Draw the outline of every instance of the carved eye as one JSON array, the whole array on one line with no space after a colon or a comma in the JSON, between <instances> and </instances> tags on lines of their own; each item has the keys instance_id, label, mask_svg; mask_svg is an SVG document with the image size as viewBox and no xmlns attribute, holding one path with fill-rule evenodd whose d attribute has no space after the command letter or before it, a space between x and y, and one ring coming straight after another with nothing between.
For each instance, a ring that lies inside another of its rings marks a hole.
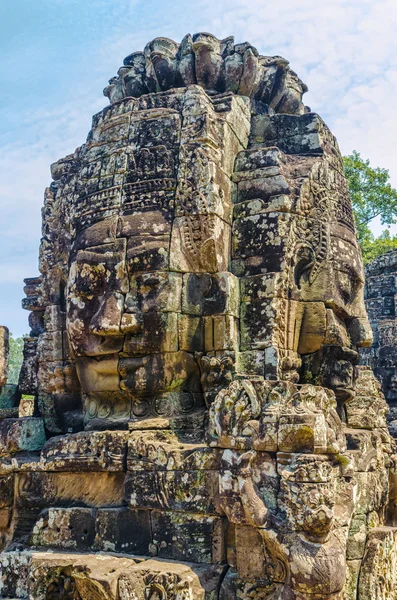
<instances>
[{"instance_id":1,"label":"carved eye","mask_svg":"<svg viewBox=\"0 0 397 600\"><path fill-rule=\"evenodd\" d=\"M87 296L100 295L106 289L106 268L104 264L100 263L96 265L91 264L81 261L75 261L75 269L76 275L71 286L72 295L80 296L82 297Z\"/></svg>"}]
</instances>

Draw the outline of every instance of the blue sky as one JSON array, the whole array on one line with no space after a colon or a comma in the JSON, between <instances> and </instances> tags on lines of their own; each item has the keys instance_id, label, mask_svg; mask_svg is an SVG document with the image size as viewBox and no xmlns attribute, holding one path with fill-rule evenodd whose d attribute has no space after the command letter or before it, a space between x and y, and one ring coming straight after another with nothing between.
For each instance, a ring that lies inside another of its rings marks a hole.
<instances>
[{"instance_id":1,"label":"blue sky","mask_svg":"<svg viewBox=\"0 0 397 600\"><path fill-rule=\"evenodd\" d=\"M391 0L287 0L277 3L273 0L198 0L194 2L155 0L3 0L0 4L0 68L2 85L0 103L0 323L8 326L15 336L28 332L27 313L20 308L23 292L23 277L36 276L40 228L40 214L44 189L50 182L49 165L84 142L91 123L91 116L107 104L102 91L109 78L114 75L126 55L142 48L152 38L161 35L180 41L187 32L209 31L220 37L234 35L237 42L250 41L264 54L284 56L309 87L305 102L323 117L337 136L343 154L356 149L374 165L389 168L393 184L397 187L397 157L395 104L397 96L397 1Z\"/></svg>"}]
</instances>

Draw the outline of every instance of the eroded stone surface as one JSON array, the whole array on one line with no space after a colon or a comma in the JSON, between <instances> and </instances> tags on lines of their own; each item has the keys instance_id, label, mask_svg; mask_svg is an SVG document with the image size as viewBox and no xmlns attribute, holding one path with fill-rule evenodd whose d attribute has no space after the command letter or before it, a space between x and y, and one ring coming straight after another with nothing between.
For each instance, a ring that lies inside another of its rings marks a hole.
<instances>
[{"instance_id":1,"label":"eroded stone surface","mask_svg":"<svg viewBox=\"0 0 397 600\"><path fill-rule=\"evenodd\" d=\"M111 104L95 116L86 144L51 166L53 181L45 196L39 278L26 279L24 307L30 311L30 336L26 339L20 391L34 395L33 404L0 421L0 488L1 596L25 599L118 600L366 600L395 599L397 469L394 443L386 427L384 398L370 367L356 367L359 349L371 345L372 336L364 303L364 273L343 166L336 140L321 119L302 105L303 85L282 57L260 57L253 46L200 33L177 43L160 37L129 57L105 91ZM9 398L0 410L19 409Z\"/></svg>"}]
</instances>

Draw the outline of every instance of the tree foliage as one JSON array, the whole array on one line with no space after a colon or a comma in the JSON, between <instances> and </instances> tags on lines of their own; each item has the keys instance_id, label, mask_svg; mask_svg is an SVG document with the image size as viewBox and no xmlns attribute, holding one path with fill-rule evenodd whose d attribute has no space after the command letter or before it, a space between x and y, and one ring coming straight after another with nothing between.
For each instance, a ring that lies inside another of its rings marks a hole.
<instances>
[{"instance_id":1,"label":"tree foliage","mask_svg":"<svg viewBox=\"0 0 397 600\"><path fill-rule=\"evenodd\" d=\"M392 187L389 181L389 173L387 169L371 167L369 160L364 160L356 150L352 154L344 157L344 167L350 191L353 209L355 215L358 237L363 253L364 262L368 262L390 250L397 249L397 236L391 236L389 230L385 229L379 237L375 237L369 226L372 220L379 216L382 225L391 225L397 223L397 190Z\"/></svg>"},{"instance_id":2,"label":"tree foliage","mask_svg":"<svg viewBox=\"0 0 397 600\"><path fill-rule=\"evenodd\" d=\"M384 230L379 237L375 237L372 235L371 239L365 239L361 244L364 261L366 263L370 262L376 258L384 254L389 251L397 249L397 236L391 236L389 230Z\"/></svg>"},{"instance_id":3,"label":"tree foliage","mask_svg":"<svg viewBox=\"0 0 397 600\"><path fill-rule=\"evenodd\" d=\"M9 343L10 345L9 360L8 377L7 382L17 384L22 363L23 357L23 349L24 341L23 337L14 338L10 332L10 336Z\"/></svg>"}]
</instances>

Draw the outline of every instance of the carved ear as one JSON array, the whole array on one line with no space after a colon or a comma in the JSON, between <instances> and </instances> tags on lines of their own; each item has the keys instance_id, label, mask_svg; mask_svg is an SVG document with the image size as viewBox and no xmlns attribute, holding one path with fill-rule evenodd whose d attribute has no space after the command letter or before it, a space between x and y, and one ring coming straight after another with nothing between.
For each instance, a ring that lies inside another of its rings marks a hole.
<instances>
[{"instance_id":1,"label":"carved ear","mask_svg":"<svg viewBox=\"0 0 397 600\"><path fill-rule=\"evenodd\" d=\"M247 394L251 404L252 416L254 418L258 417L260 413L261 407L260 402L258 398L257 393L252 383L248 380L242 380L241 384L246 393Z\"/></svg>"},{"instance_id":2,"label":"carved ear","mask_svg":"<svg viewBox=\"0 0 397 600\"><path fill-rule=\"evenodd\" d=\"M210 238L205 240L200 249L200 262L205 269L206 267L209 271L213 271L216 267L216 244L214 238Z\"/></svg>"},{"instance_id":3,"label":"carved ear","mask_svg":"<svg viewBox=\"0 0 397 600\"><path fill-rule=\"evenodd\" d=\"M300 283L303 276L309 279L311 270L314 264L314 260L313 258L311 249L307 246L301 246L297 248L297 260L294 271L294 278L295 284L300 290Z\"/></svg>"}]
</instances>

